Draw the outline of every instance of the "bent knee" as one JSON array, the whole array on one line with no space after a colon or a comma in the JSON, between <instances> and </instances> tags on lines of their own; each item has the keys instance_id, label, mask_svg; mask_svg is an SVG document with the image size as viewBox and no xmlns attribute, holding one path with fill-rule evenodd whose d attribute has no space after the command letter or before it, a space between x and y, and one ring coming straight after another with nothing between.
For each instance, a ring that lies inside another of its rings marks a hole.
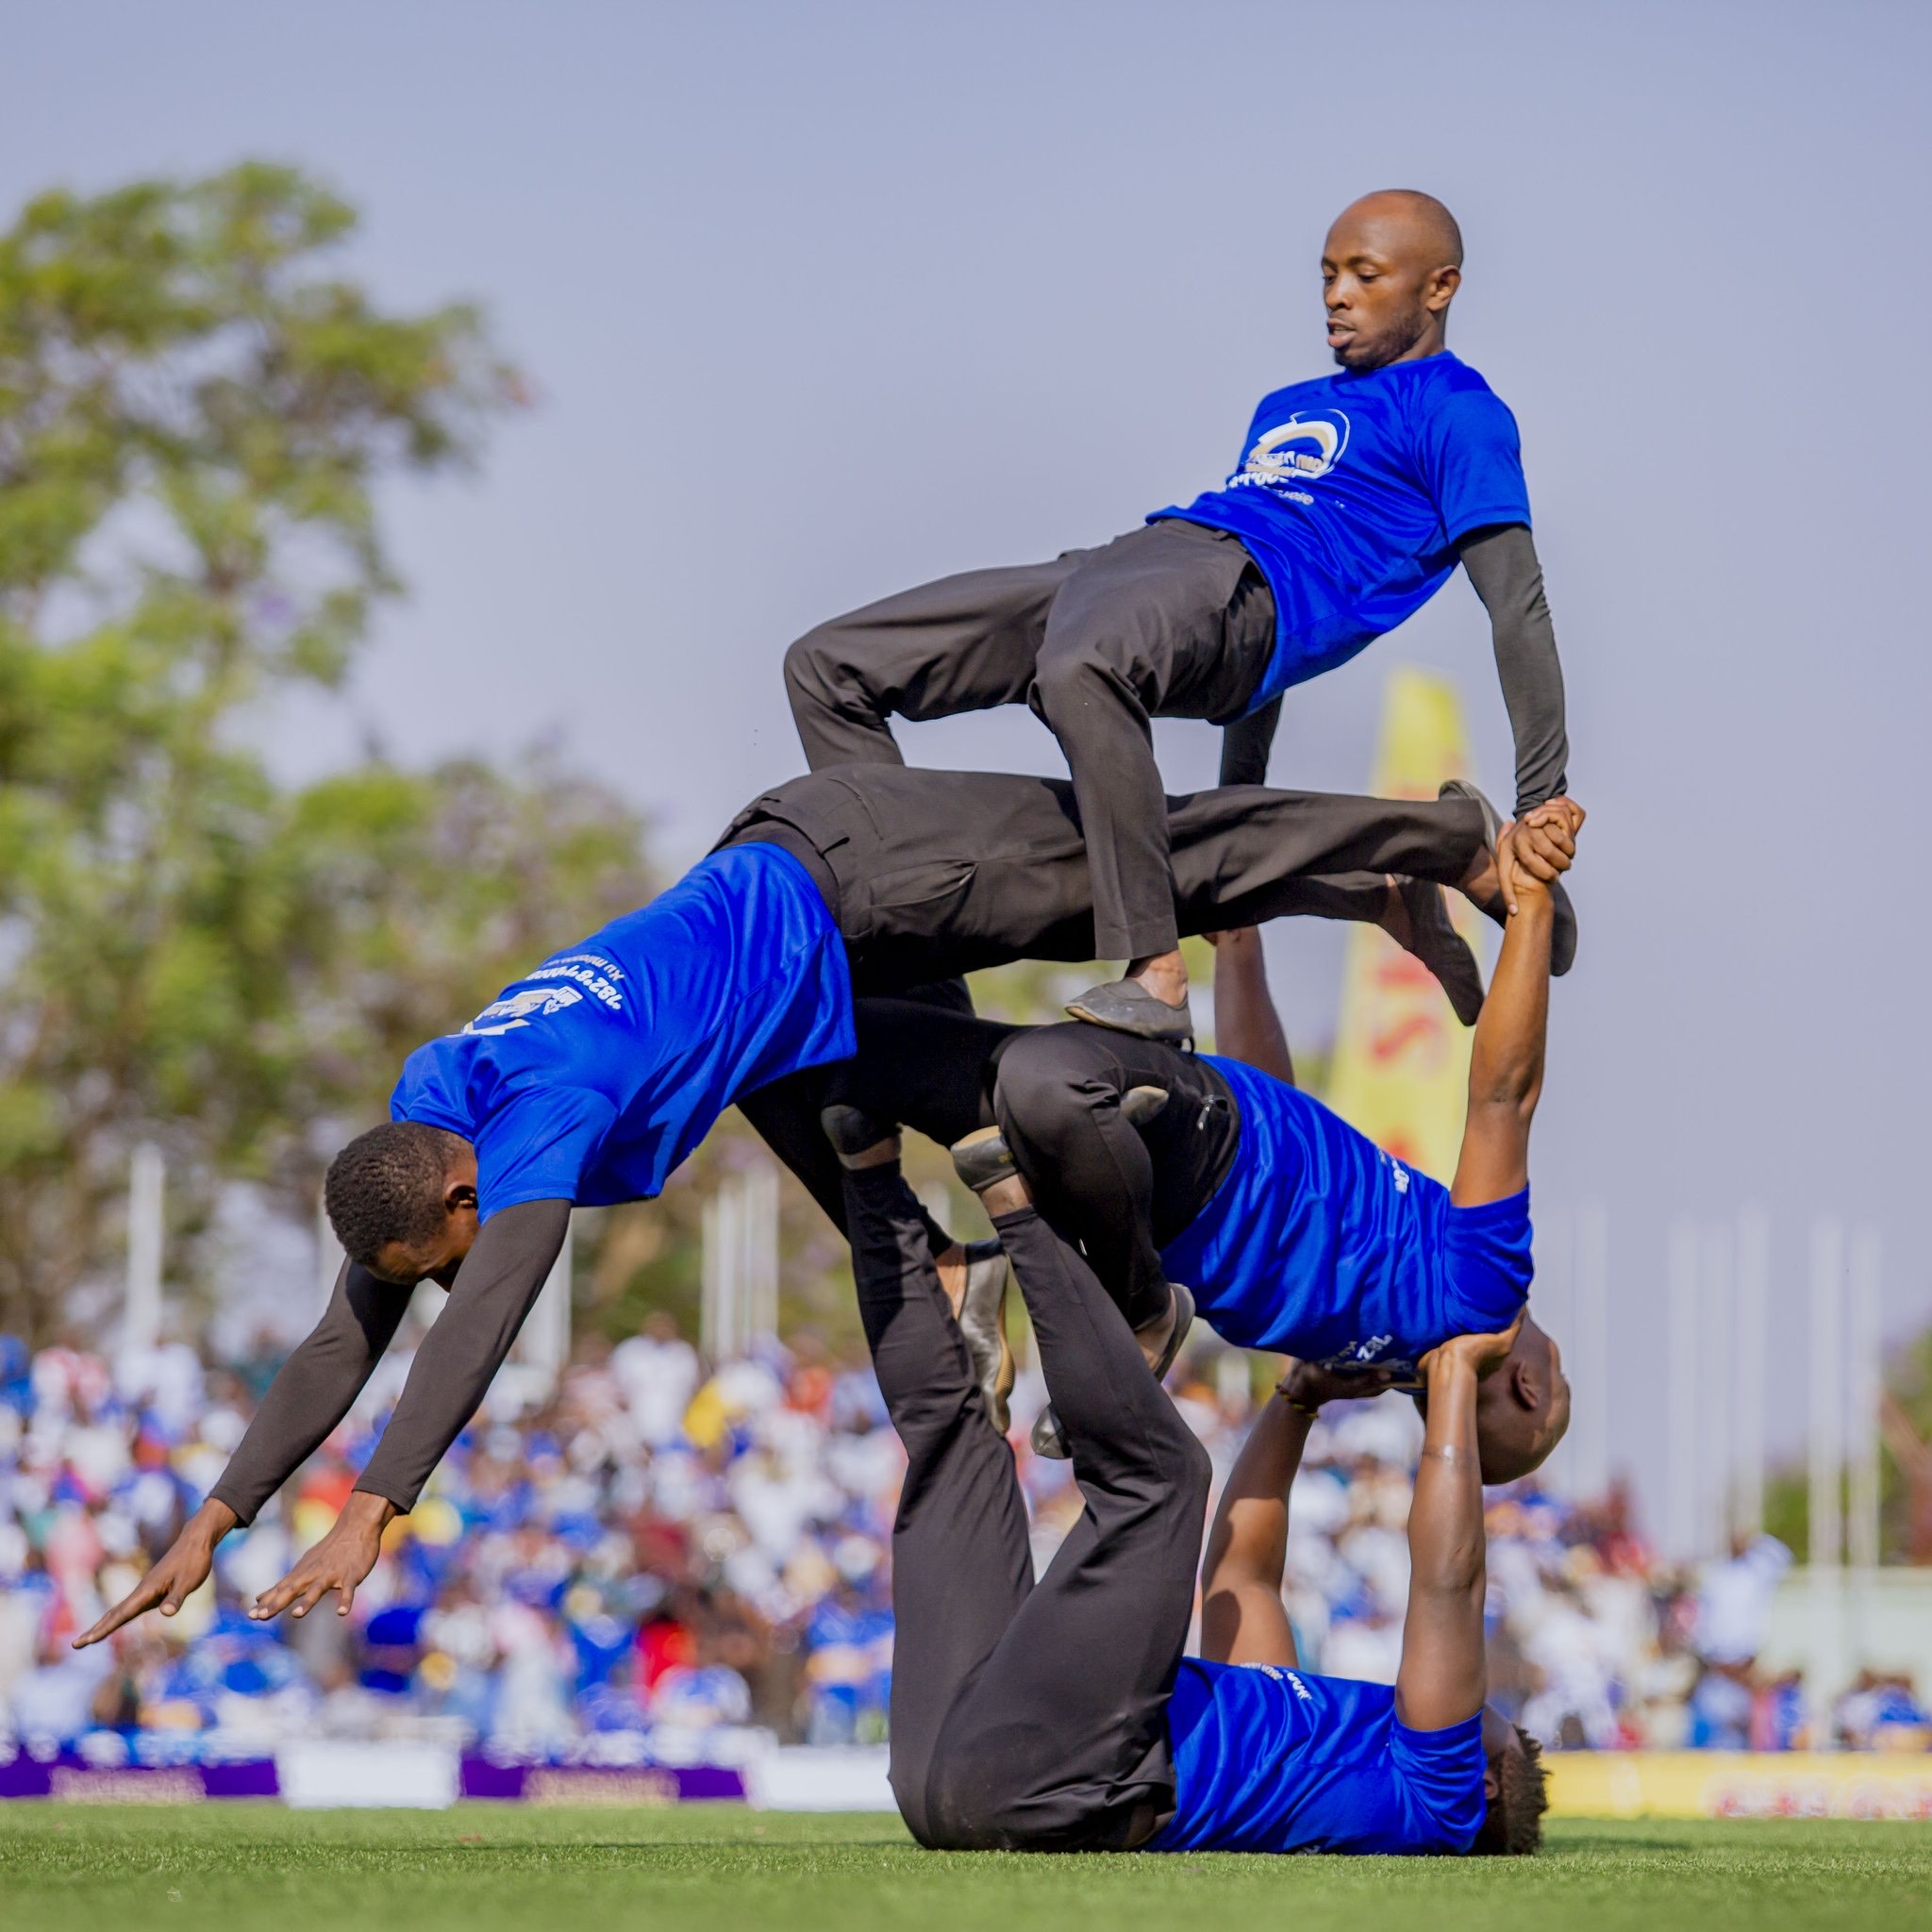
<instances>
[{"instance_id":1,"label":"bent knee","mask_svg":"<svg viewBox=\"0 0 1932 1932\"><path fill-rule=\"evenodd\" d=\"M790 644L783 659L783 674L788 691L794 697L820 702L831 696L849 676L849 655L844 648L841 633L834 623L816 627Z\"/></svg>"},{"instance_id":2,"label":"bent knee","mask_svg":"<svg viewBox=\"0 0 1932 1932\"><path fill-rule=\"evenodd\" d=\"M1107 1087L1094 1085L1099 1070L1088 1064L1085 1056L1066 1041L1060 1028L1055 1027L1021 1037L1001 1056L995 1088L995 1112L1003 1126L1018 1131L1032 1143L1045 1148L1059 1144L1078 1129L1096 1100L1106 1098Z\"/></svg>"}]
</instances>

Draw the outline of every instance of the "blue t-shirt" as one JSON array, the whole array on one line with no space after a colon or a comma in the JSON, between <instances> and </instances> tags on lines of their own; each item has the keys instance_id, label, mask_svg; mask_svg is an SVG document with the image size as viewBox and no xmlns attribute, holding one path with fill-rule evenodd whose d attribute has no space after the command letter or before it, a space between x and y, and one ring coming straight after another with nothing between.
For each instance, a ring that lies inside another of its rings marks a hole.
<instances>
[{"instance_id":1,"label":"blue t-shirt","mask_svg":"<svg viewBox=\"0 0 1932 1932\"><path fill-rule=\"evenodd\" d=\"M1271 585L1277 610L1276 649L1248 708L1343 662L1425 604L1455 568L1457 541L1476 528L1531 521L1515 418L1476 371L1444 353L1361 374L1341 371L1274 391L1257 407L1238 468L1224 487L1148 518L1177 518L1229 532L1241 540Z\"/></svg>"},{"instance_id":2,"label":"blue t-shirt","mask_svg":"<svg viewBox=\"0 0 1932 1932\"><path fill-rule=\"evenodd\" d=\"M1145 1848L1158 1853L1206 1850L1413 1855L1465 1853L1473 1842L1486 1814L1481 1712L1441 1731L1415 1732L1395 1719L1393 1688L1266 1665L1228 1665L1183 1657L1167 1712L1176 1786L1176 1813Z\"/></svg>"},{"instance_id":3,"label":"blue t-shirt","mask_svg":"<svg viewBox=\"0 0 1932 1932\"><path fill-rule=\"evenodd\" d=\"M1227 1081L1239 1111L1239 1139L1228 1174L1196 1219L1161 1251L1167 1274L1193 1291L1198 1311L1230 1344L1286 1352L1312 1361L1412 1369L1424 1354L1455 1334L1494 1332L1507 1327L1526 1297L1532 1274L1528 1191L1479 1207L1455 1208L1446 1188L1392 1158L1312 1097L1240 1061L1202 1055Z\"/></svg>"},{"instance_id":4,"label":"blue t-shirt","mask_svg":"<svg viewBox=\"0 0 1932 1932\"><path fill-rule=\"evenodd\" d=\"M819 891L798 861L774 845L746 843L713 854L644 908L622 917L515 982L459 1032L433 1041L411 1053L391 1099L391 1117L441 1126L475 1142L481 1219L521 1202L559 1199L591 1207L652 1198L733 1100L795 1070L849 1057L856 1051L849 971L841 938Z\"/></svg>"}]
</instances>

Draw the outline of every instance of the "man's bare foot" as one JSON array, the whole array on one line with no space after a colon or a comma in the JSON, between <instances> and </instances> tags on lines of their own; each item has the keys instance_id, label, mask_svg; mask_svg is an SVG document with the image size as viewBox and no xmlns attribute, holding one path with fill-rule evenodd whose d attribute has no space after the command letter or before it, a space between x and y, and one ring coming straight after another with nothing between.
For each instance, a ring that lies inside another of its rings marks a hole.
<instances>
[{"instance_id":1,"label":"man's bare foot","mask_svg":"<svg viewBox=\"0 0 1932 1932\"><path fill-rule=\"evenodd\" d=\"M897 1134L893 1134L854 1154L840 1154L841 1162L850 1172L860 1172L899 1161L901 1151L901 1140Z\"/></svg>"},{"instance_id":2,"label":"man's bare foot","mask_svg":"<svg viewBox=\"0 0 1932 1932\"><path fill-rule=\"evenodd\" d=\"M1180 1007L1189 997L1189 975L1182 954L1177 949L1130 961L1124 976L1140 984L1168 1006Z\"/></svg>"}]
</instances>

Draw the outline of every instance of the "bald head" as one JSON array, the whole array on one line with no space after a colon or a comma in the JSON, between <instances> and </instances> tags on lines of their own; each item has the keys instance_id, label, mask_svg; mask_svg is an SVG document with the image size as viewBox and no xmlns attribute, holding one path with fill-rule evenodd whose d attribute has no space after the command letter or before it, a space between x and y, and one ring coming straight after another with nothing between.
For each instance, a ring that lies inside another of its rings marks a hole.
<instances>
[{"instance_id":1,"label":"bald head","mask_svg":"<svg viewBox=\"0 0 1932 1932\"><path fill-rule=\"evenodd\" d=\"M1459 283L1463 251L1459 228L1449 209L1437 198L1414 190L1389 190L1363 196L1345 208L1331 226L1325 241L1322 266L1331 349L1343 368L1362 372L1440 352L1445 346L1446 312Z\"/></svg>"}]
</instances>

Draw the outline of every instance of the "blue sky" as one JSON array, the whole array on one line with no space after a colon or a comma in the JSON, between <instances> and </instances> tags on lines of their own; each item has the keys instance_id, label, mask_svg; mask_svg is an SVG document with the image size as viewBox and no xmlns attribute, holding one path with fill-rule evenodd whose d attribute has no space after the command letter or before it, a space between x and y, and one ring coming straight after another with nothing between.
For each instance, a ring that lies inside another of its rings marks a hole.
<instances>
[{"instance_id":1,"label":"blue sky","mask_svg":"<svg viewBox=\"0 0 1932 1932\"><path fill-rule=\"evenodd\" d=\"M1612 1234L1614 1454L1657 1476L1666 1222L1762 1201L1773 1216L1774 1383L1803 1388L1775 1338L1802 1332L1806 1226L1824 1208L1884 1228L1888 1328L1932 1320L1932 1270L1916 1237L1928 1142L1924 764L1932 712L1924 617L1928 133L1921 98L1932 16L1911 6L1386 5L510 6L152 7L70 2L14 21L0 197L271 156L311 166L368 210L352 265L398 305L475 295L533 378L541 405L502 432L475 480L395 493L390 508L411 598L385 615L343 706L263 722L289 770L317 770L375 734L402 756L514 748L543 733L658 815L667 857L693 857L747 794L799 765L777 675L783 644L823 615L933 575L1101 541L1223 475L1260 392L1324 367L1314 262L1328 217L1367 188L1424 186L1458 211L1470 250L1450 339L1517 410L1571 694L1574 789L1593 812L1576 881L1583 954L1558 995L1536 1168L1540 1202L1605 1201ZM1406 629L1290 701L1275 780L1355 790L1366 781L1381 674L1400 660L1450 671L1465 689L1482 774L1507 791L1509 747L1479 606L1459 579ZM909 733L916 760L1054 771L1056 747L1026 714L1009 711ZM1274 976L1298 1038L1332 1025L1340 947L1321 930L1273 935ZM1211 778L1215 734L1177 723L1158 734L1174 790Z\"/></svg>"}]
</instances>

